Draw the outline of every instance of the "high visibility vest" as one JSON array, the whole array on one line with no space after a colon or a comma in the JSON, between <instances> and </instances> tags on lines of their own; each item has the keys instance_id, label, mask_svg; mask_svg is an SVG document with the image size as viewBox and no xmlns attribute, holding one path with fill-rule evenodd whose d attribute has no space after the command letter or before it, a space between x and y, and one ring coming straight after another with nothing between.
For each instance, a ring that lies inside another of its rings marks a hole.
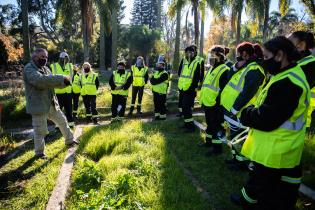
<instances>
[{"instance_id":1,"label":"high visibility vest","mask_svg":"<svg viewBox=\"0 0 315 210\"><path fill-rule=\"evenodd\" d=\"M81 93L81 74L78 74L78 73L74 75L72 83L72 89L73 93L77 94Z\"/></svg>"},{"instance_id":2,"label":"high visibility vest","mask_svg":"<svg viewBox=\"0 0 315 210\"><path fill-rule=\"evenodd\" d=\"M307 121L307 127L310 127L311 119L311 115L315 108L315 88L314 86L311 90L311 96L310 105L308 110ZM301 67L308 64L308 63L315 62L315 56L311 55L310 55L308 56L307 56L298 61L299 66L301 66Z\"/></svg>"},{"instance_id":3,"label":"high visibility vest","mask_svg":"<svg viewBox=\"0 0 315 210\"><path fill-rule=\"evenodd\" d=\"M144 67L139 70L140 69L136 66L134 64L131 68L131 69L133 73L133 86L141 87L145 85L145 74L147 73L148 69L148 67Z\"/></svg>"},{"instance_id":4,"label":"high visibility vest","mask_svg":"<svg viewBox=\"0 0 315 210\"><path fill-rule=\"evenodd\" d=\"M157 92L155 93L166 94L168 89L168 84L169 80L168 79L159 84L153 85L152 86L152 91ZM167 71L164 70L160 72L159 71L155 71L155 72L153 76L153 78L157 79L161 77L162 75L162 74L166 73L168 75Z\"/></svg>"},{"instance_id":5,"label":"high visibility vest","mask_svg":"<svg viewBox=\"0 0 315 210\"><path fill-rule=\"evenodd\" d=\"M203 61L204 63L204 58L198 55L196 57L197 61L198 60L200 64L200 66Z\"/></svg>"},{"instance_id":6,"label":"high visibility vest","mask_svg":"<svg viewBox=\"0 0 315 210\"><path fill-rule=\"evenodd\" d=\"M189 62L185 59L183 60L182 69L178 82L178 87L179 89L184 91L188 90L192 83L193 77L197 67L197 65L199 62L199 60L195 58L189 65Z\"/></svg>"},{"instance_id":7,"label":"high visibility vest","mask_svg":"<svg viewBox=\"0 0 315 210\"><path fill-rule=\"evenodd\" d=\"M113 71L113 79L116 86L122 86L126 84L128 79L131 75L132 74L128 71L124 71L126 72L124 74L120 74L116 71ZM121 89L122 90L112 90L111 93L115 95L121 95L128 96L129 89L125 90Z\"/></svg>"},{"instance_id":8,"label":"high visibility vest","mask_svg":"<svg viewBox=\"0 0 315 210\"><path fill-rule=\"evenodd\" d=\"M98 76L99 75L91 70L90 71L87 76L87 78L85 74L81 74L80 76L81 84L82 84L81 93L82 96L87 95L97 95L97 88L95 82Z\"/></svg>"},{"instance_id":9,"label":"high visibility vest","mask_svg":"<svg viewBox=\"0 0 315 210\"><path fill-rule=\"evenodd\" d=\"M216 100L219 94L220 90L219 83L221 76L224 72L229 70L229 67L224 64L221 64L214 69L208 70L208 71L204 79L200 93L200 98L199 100L202 105L210 107L215 105L216 104Z\"/></svg>"},{"instance_id":10,"label":"high visibility vest","mask_svg":"<svg viewBox=\"0 0 315 210\"><path fill-rule=\"evenodd\" d=\"M223 90L221 94L221 104L226 110L231 111L235 101L241 92L243 91L245 78L248 72L255 70L256 70L260 71L265 77L265 74L263 68L255 62L252 62L245 67L234 74L228 83ZM243 108L249 105L251 105L255 104L255 101L257 97L261 91L263 86L264 86L265 81L264 81L259 88L256 94L255 95ZM237 110L240 111L242 110Z\"/></svg>"},{"instance_id":11,"label":"high visibility vest","mask_svg":"<svg viewBox=\"0 0 315 210\"><path fill-rule=\"evenodd\" d=\"M288 79L303 90L303 92L299 100L298 106L293 113L291 117L278 128L269 132L262 131L255 129L251 129L247 138L242 148L242 154L249 158L251 160L271 168L292 168L300 164L301 157L304 143L306 127L306 117L310 99L310 89L305 76L302 70L298 65L292 68L274 76L263 90L257 99L256 106L257 107L261 106L267 97L270 87L275 83L284 79Z\"/></svg>"},{"instance_id":12,"label":"high visibility vest","mask_svg":"<svg viewBox=\"0 0 315 210\"><path fill-rule=\"evenodd\" d=\"M50 66L54 75L58 75L69 76L71 79L73 75L73 65L71 63L67 63L64 67L64 69L62 69L62 68L58 62L51 64ZM64 88L55 88L55 93L58 94L71 93L72 91L72 87L70 86L68 86Z\"/></svg>"}]
</instances>

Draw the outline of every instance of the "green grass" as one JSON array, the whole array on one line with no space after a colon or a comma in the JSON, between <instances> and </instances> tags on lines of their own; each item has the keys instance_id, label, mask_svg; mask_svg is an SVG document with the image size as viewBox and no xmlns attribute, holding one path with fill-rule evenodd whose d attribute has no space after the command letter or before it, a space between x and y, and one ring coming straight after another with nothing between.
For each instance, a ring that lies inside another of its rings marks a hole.
<instances>
[{"instance_id":1,"label":"green grass","mask_svg":"<svg viewBox=\"0 0 315 210\"><path fill-rule=\"evenodd\" d=\"M63 162L66 152L63 138L54 139L54 140L47 143L45 150L46 154L50 157L48 160L36 159L34 156L33 145L29 144L20 155L13 159L0 169L0 209L44 209L47 202L56 182L60 167Z\"/></svg>"},{"instance_id":2,"label":"green grass","mask_svg":"<svg viewBox=\"0 0 315 210\"><path fill-rule=\"evenodd\" d=\"M113 124L109 126L97 128L93 128L86 131L83 137L78 152L81 154L78 159L72 178L72 187L71 194L67 202L67 209L86 209L90 208L95 209L101 207L115 209L211 209L208 203L197 193L195 189L179 167L174 156L168 147L168 136L159 130L161 123L144 124L139 121L129 121L128 123L122 124Z\"/></svg>"}]
</instances>

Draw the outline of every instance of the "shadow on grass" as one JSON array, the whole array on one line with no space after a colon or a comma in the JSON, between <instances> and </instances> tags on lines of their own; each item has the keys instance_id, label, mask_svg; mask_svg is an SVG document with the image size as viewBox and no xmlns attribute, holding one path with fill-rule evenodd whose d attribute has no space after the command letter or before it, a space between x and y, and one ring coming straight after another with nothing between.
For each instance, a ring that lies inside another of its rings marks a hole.
<instances>
[{"instance_id":1,"label":"shadow on grass","mask_svg":"<svg viewBox=\"0 0 315 210\"><path fill-rule=\"evenodd\" d=\"M13 194L14 194L14 192L19 190L19 186L15 185L14 186L13 188L11 187L12 183L25 180L30 179L34 176L44 168L56 158L61 154L66 151L67 147L64 147L61 149L48 159L43 162L43 163L36 167L26 173L22 173L25 171L34 164L34 162L39 159L38 158L34 156L29 159L20 166L19 167L15 169L2 174L0 177L0 198L2 199Z\"/></svg>"}]
</instances>

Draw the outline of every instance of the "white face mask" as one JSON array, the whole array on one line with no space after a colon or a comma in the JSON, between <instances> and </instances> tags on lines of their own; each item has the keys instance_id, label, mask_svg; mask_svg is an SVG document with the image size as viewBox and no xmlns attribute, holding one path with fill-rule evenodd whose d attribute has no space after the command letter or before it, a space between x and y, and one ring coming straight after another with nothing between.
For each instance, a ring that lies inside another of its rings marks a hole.
<instances>
[{"instance_id":1,"label":"white face mask","mask_svg":"<svg viewBox=\"0 0 315 210\"><path fill-rule=\"evenodd\" d=\"M144 63L142 59L137 59L136 64L138 67L143 67L144 66L143 62Z\"/></svg>"}]
</instances>

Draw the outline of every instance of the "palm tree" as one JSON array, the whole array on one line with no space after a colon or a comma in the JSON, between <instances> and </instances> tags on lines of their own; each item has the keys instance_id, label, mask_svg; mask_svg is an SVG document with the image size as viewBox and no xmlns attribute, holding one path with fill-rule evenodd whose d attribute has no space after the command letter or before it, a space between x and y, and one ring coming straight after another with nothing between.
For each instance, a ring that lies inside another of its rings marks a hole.
<instances>
[{"instance_id":1,"label":"palm tree","mask_svg":"<svg viewBox=\"0 0 315 210\"><path fill-rule=\"evenodd\" d=\"M315 19L315 0L301 0L305 6L309 11L309 12L312 17L314 21Z\"/></svg>"},{"instance_id":2,"label":"palm tree","mask_svg":"<svg viewBox=\"0 0 315 210\"><path fill-rule=\"evenodd\" d=\"M295 14L295 9L290 8L286 14L282 16L280 12L275 11L271 12L269 23L269 32L270 34L274 33L278 35L283 35L285 31L285 27L289 25L291 23L296 22L298 21L298 17L296 13ZM275 31L273 31L277 28L279 30Z\"/></svg>"},{"instance_id":3,"label":"palm tree","mask_svg":"<svg viewBox=\"0 0 315 210\"><path fill-rule=\"evenodd\" d=\"M23 39L23 45L24 55L23 62L26 63L30 61L30 44L29 31L28 14L28 1L26 0L22 0L21 3L22 17L22 21Z\"/></svg>"}]
</instances>

